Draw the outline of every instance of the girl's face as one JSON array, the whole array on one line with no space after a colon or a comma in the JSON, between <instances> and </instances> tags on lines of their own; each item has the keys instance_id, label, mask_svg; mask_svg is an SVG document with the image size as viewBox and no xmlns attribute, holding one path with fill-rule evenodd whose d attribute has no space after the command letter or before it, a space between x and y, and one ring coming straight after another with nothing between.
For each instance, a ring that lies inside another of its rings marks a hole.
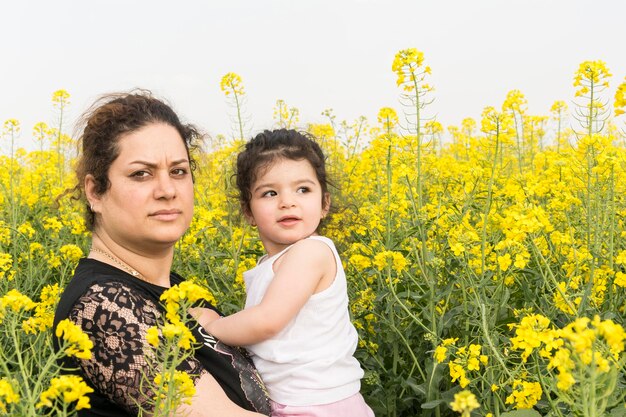
<instances>
[{"instance_id":1,"label":"girl's face","mask_svg":"<svg viewBox=\"0 0 626 417\"><path fill-rule=\"evenodd\" d=\"M189 160L183 140L175 128L167 124L153 123L131 133L122 136L119 140L120 153L110 167L108 173L110 188L102 195L94 195L93 190L93 177L87 176L85 187L89 200L97 216L96 232L100 235L105 235L116 243L136 252L144 252L171 248L189 227L193 214L194 193Z\"/></svg>"},{"instance_id":2,"label":"girl's face","mask_svg":"<svg viewBox=\"0 0 626 417\"><path fill-rule=\"evenodd\" d=\"M269 256L276 254L288 246L314 234L321 220L328 212L330 204L330 199L328 194L323 195L322 188L317 178L314 168L307 160L292 160L281 158L260 173L251 188L250 212L246 214L247 221L258 227L259 235Z\"/></svg>"}]
</instances>

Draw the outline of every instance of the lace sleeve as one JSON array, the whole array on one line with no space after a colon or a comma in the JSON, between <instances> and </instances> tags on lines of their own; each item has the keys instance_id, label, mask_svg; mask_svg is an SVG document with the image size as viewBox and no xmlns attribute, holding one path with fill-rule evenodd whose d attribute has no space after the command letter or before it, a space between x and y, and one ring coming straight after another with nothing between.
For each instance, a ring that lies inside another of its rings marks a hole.
<instances>
[{"instance_id":1,"label":"lace sleeve","mask_svg":"<svg viewBox=\"0 0 626 417\"><path fill-rule=\"evenodd\" d=\"M121 282L111 282L106 284L95 284L90 287L74 306L70 313L70 319L86 332L94 344L91 359L78 361L78 365L84 375L98 391L108 399L134 414L138 412L139 404L148 411L152 411L146 401L154 395L148 392L142 393L140 389L141 377L150 372L144 353L145 336L147 329L157 324L161 312L152 300L146 298L135 289ZM203 372L203 368L197 360L192 357L183 365L181 370L187 371L196 382Z\"/></svg>"}]
</instances>

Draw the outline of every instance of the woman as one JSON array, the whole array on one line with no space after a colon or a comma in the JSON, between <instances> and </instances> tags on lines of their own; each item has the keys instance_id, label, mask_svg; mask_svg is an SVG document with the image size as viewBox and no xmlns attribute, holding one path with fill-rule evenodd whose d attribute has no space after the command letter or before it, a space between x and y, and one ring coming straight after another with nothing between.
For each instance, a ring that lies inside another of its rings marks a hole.
<instances>
[{"instance_id":1,"label":"woman","mask_svg":"<svg viewBox=\"0 0 626 417\"><path fill-rule=\"evenodd\" d=\"M90 360L73 359L68 364L96 391L90 395L91 408L78 411L80 416L137 416L140 406L150 412L150 394L143 394L140 385L142 376L149 371L145 351L147 329L156 325L164 310L158 299L163 292L184 279L171 271L174 245L189 227L193 213L193 161L189 152L199 135L193 126L182 124L169 106L145 92L107 96L85 114L81 138L82 150L77 166L78 187L87 207L87 222L92 232L92 244L88 257L79 262L73 278L65 290L56 311L54 327L62 320L68 318L88 334L94 345ZM206 416L259 416L270 412L265 389L248 357L240 350L225 345L193 326L193 332L200 346L181 368L194 378L196 393L190 405L180 406L179 415Z\"/></svg>"}]
</instances>

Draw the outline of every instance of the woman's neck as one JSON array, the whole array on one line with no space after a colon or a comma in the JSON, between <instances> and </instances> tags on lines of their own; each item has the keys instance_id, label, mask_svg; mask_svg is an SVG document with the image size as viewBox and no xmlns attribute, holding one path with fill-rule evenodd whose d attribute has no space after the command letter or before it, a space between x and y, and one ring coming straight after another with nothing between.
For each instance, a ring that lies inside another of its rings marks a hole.
<instances>
[{"instance_id":1,"label":"woman's neck","mask_svg":"<svg viewBox=\"0 0 626 417\"><path fill-rule=\"evenodd\" d=\"M108 236L94 231L92 239L92 249L89 254L89 257L113 266L128 273L138 279L157 285L164 287L170 287L170 274L173 258L173 247L161 248L135 248L117 243Z\"/></svg>"}]
</instances>

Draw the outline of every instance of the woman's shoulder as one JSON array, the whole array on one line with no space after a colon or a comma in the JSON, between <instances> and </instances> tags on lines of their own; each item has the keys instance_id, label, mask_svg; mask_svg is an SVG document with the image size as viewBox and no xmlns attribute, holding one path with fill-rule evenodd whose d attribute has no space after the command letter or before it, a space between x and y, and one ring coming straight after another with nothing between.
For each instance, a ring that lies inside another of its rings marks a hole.
<instances>
[{"instance_id":1,"label":"woman's shoulder","mask_svg":"<svg viewBox=\"0 0 626 417\"><path fill-rule=\"evenodd\" d=\"M153 295L149 287L143 288L142 283L114 267L96 260L85 258L80 260L73 277L64 289L56 309L54 326L61 320L70 316L71 311L78 307L87 309L89 304L101 309L104 304L114 309L121 305L144 303L157 305L160 294L156 291Z\"/></svg>"},{"instance_id":2,"label":"woman's shoulder","mask_svg":"<svg viewBox=\"0 0 626 417\"><path fill-rule=\"evenodd\" d=\"M95 285L102 287L116 287L125 286L129 288L133 287L134 280L124 272L108 264L89 258L84 258L79 261L72 278L63 291L62 298L67 298L74 299L84 294L87 290Z\"/></svg>"}]
</instances>

